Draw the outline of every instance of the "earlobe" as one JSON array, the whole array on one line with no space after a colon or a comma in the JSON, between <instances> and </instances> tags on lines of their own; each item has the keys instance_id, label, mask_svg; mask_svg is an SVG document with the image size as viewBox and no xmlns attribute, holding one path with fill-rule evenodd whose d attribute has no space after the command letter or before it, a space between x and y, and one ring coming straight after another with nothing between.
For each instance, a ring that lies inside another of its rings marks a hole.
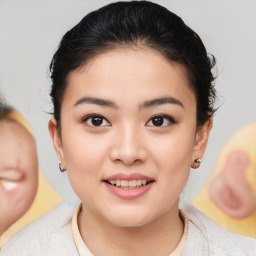
<instances>
[{"instance_id":1,"label":"earlobe","mask_svg":"<svg viewBox=\"0 0 256 256\"><path fill-rule=\"evenodd\" d=\"M49 120L48 127L52 140L55 151L57 156L60 162L61 160L63 164L63 152L61 139L59 133L57 129L57 122L55 118L53 118Z\"/></svg>"},{"instance_id":2,"label":"earlobe","mask_svg":"<svg viewBox=\"0 0 256 256\"><path fill-rule=\"evenodd\" d=\"M199 161L199 159L201 160L205 151L207 144L210 131L211 130L213 121L212 116L205 122L205 124L201 127L199 127L196 133L196 135L193 153L191 163L192 161L191 166L192 168L197 169L200 165L201 161Z\"/></svg>"},{"instance_id":3,"label":"earlobe","mask_svg":"<svg viewBox=\"0 0 256 256\"><path fill-rule=\"evenodd\" d=\"M193 162L192 160L191 168L195 169L199 168L202 161L202 159L200 158L195 159Z\"/></svg>"}]
</instances>

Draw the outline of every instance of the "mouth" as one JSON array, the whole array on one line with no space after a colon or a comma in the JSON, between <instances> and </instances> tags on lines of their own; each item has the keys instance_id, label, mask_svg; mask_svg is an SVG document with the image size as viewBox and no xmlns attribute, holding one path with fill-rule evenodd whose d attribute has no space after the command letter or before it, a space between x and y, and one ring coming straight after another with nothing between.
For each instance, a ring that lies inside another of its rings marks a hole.
<instances>
[{"instance_id":1,"label":"mouth","mask_svg":"<svg viewBox=\"0 0 256 256\"><path fill-rule=\"evenodd\" d=\"M11 169L6 169L8 170L0 170L0 187L1 185L4 189L4 190L8 192L14 190L20 185L23 180L24 177L23 176L19 171Z\"/></svg>"},{"instance_id":2,"label":"mouth","mask_svg":"<svg viewBox=\"0 0 256 256\"><path fill-rule=\"evenodd\" d=\"M147 180L145 179L139 180L122 180L119 179L115 180L106 180L104 181L110 185L118 187L122 189L133 189L138 188L142 186L145 186L155 181L151 180Z\"/></svg>"},{"instance_id":3,"label":"mouth","mask_svg":"<svg viewBox=\"0 0 256 256\"><path fill-rule=\"evenodd\" d=\"M20 182L18 181L11 181L3 179L0 178L0 186L1 184L6 191L10 191L13 190L19 186Z\"/></svg>"},{"instance_id":4,"label":"mouth","mask_svg":"<svg viewBox=\"0 0 256 256\"><path fill-rule=\"evenodd\" d=\"M123 199L133 199L138 198L145 194L146 192L150 190L152 186L155 182L155 180L153 179L140 174L117 174L104 179L103 181L110 192L117 196L122 198Z\"/></svg>"}]
</instances>

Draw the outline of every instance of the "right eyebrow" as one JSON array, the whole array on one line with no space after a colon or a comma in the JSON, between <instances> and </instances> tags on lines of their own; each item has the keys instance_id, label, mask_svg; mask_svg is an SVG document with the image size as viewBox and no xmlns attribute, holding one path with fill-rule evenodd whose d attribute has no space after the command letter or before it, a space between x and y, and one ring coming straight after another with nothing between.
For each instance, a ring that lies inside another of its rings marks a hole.
<instances>
[{"instance_id":1,"label":"right eyebrow","mask_svg":"<svg viewBox=\"0 0 256 256\"><path fill-rule=\"evenodd\" d=\"M83 97L79 99L74 105L74 107L78 106L82 104L93 104L103 106L114 108L118 108L118 107L114 102L104 99L92 97Z\"/></svg>"},{"instance_id":2,"label":"right eyebrow","mask_svg":"<svg viewBox=\"0 0 256 256\"><path fill-rule=\"evenodd\" d=\"M155 106L166 104L175 104L183 108L184 108L184 106L181 101L175 98L171 97L161 97L163 98L158 98L151 100L147 101L140 105L140 108L146 108L150 107Z\"/></svg>"}]
</instances>

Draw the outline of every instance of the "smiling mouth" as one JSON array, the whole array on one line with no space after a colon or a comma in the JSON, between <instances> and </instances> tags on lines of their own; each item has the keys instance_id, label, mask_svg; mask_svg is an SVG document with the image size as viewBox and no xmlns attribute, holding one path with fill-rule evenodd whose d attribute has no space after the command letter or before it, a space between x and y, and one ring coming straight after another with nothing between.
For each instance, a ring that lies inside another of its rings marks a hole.
<instances>
[{"instance_id":1,"label":"smiling mouth","mask_svg":"<svg viewBox=\"0 0 256 256\"><path fill-rule=\"evenodd\" d=\"M0 186L6 191L10 191L15 189L22 183L24 176L21 172L15 169L10 169L11 168L7 169L1 169L0 172Z\"/></svg>"},{"instance_id":2,"label":"smiling mouth","mask_svg":"<svg viewBox=\"0 0 256 256\"><path fill-rule=\"evenodd\" d=\"M105 180L105 182L116 187L118 187L124 189L133 189L148 185L149 184L153 182L153 180Z\"/></svg>"},{"instance_id":3,"label":"smiling mouth","mask_svg":"<svg viewBox=\"0 0 256 256\"><path fill-rule=\"evenodd\" d=\"M18 181L10 181L5 179L1 179L0 177L0 185L2 185L6 191L9 191L14 189L21 183Z\"/></svg>"}]
</instances>

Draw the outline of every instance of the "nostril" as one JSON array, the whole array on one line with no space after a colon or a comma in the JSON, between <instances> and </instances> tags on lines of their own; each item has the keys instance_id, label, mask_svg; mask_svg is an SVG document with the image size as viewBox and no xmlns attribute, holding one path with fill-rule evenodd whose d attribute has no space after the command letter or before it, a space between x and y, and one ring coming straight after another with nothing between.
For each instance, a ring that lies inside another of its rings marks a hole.
<instances>
[{"instance_id":1,"label":"nostril","mask_svg":"<svg viewBox=\"0 0 256 256\"><path fill-rule=\"evenodd\" d=\"M117 163L121 163L127 166L139 165L140 164L144 162L140 159L136 159L132 158L122 157L123 158L118 159L120 158L113 160Z\"/></svg>"},{"instance_id":2,"label":"nostril","mask_svg":"<svg viewBox=\"0 0 256 256\"><path fill-rule=\"evenodd\" d=\"M110 152L110 157L113 162L117 163L121 163L128 166L133 165L137 165L142 163L145 162L147 157L146 150L141 149L127 150L120 148L115 148L117 149L112 149Z\"/></svg>"}]
</instances>

